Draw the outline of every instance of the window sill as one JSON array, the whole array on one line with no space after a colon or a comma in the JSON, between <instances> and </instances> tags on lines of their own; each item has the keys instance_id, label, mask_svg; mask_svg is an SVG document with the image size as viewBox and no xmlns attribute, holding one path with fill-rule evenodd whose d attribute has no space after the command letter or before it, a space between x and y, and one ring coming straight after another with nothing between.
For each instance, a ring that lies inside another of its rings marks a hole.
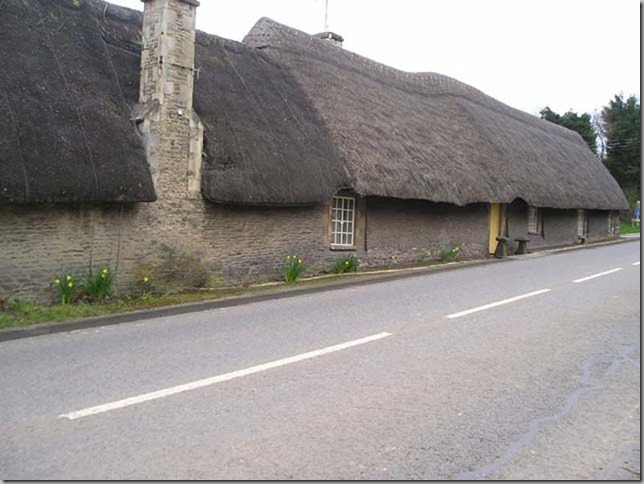
<instances>
[{"instance_id":1,"label":"window sill","mask_svg":"<svg viewBox=\"0 0 644 484\"><path fill-rule=\"evenodd\" d=\"M335 245L331 245L329 250L336 251L356 251L358 247L354 246Z\"/></svg>"}]
</instances>

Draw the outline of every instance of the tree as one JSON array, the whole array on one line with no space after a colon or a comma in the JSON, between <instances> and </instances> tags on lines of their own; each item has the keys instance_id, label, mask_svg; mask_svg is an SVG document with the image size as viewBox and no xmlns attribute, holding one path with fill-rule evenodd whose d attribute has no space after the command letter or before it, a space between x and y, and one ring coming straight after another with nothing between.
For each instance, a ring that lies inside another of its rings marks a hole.
<instances>
[{"instance_id":1,"label":"tree","mask_svg":"<svg viewBox=\"0 0 644 484\"><path fill-rule=\"evenodd\" d=\"M560 115L553 111L547 106L540 112L541 118L569 129L575 131L580 134L593 153L597 154L597 132L593 124L591 115L587 113L580 115L572 111L568 111L564 115Z\"/></svg>"},{"instance_id":2,"label":"tree","mask_svg":"<svg viewBox=\"0 0 644 484\"><path fill-rule=\"evenodd\" d=\"M635 96L631 96L625 100L622 94L616 95L602 111L602 123L606 138L606 157L604 161L606 166L625 192L638 198L641 188L641 153L640 149L641 141L640 102Z\"/></svg>"}]
</instances>

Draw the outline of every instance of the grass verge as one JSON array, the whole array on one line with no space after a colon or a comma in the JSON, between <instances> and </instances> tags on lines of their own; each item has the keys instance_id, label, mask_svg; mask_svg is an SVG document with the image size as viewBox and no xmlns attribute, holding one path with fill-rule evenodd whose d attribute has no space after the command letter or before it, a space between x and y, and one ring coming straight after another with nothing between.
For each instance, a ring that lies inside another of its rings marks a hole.
<instances>
[{"instance_id":1,"label":"grass verge","mask_svg":"<svg viewBox=\"0 0 644 484\"><path fill-rule=\"evenodd\" d=\"M9 302L4 310L0 310L0 329L16 328L40 323L59 322L97 316L166 307L181 304L201 302L236 296L246 296L285 292L312 286L321 287L334 284L344 277L338 275L334 275L320 279L301 280L295 285L291 284L287 285L279 282L247 287L239 287L223 288L165 295L158 295L141 298L122 297L94 303L78 302L67 304L46 305L23 299L14 300ZM368 273L353 276L364 280L379 277Z\"/></svg>"},{"instance_id":2,"label":"grass verge","mask_svg":"<svg viewBox=\"0 0 644 484\"><path fill-rule=\"evenodd\" d=\"M47 322L56 322L117 313L121 313L167 306L184 303L197 302L242 294L245 291L241 288L208 292L174 294L144 298L117 298L101 302L91 303L81 302L62 305L46 305L27 300L15 300L8 303L6 309L0 312L0 329L7 328L12 328Z\"/></svg>"},{"instance_id":3,"label":"grass verge","mask_svg":"<svg viewBox=\"0 0 644 484\"><path fill-rule=\"evenodd\" d=\"M621 224L620 225L620 234L640 233L640 225L633 225L629 223L623 223Z\"/></svg>"}]
</instances>

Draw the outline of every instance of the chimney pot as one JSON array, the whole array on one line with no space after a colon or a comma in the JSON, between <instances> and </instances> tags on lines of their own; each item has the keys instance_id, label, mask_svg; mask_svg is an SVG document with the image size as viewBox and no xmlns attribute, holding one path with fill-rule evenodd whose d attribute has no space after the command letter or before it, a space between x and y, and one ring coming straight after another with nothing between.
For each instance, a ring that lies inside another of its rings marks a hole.
<instances>
[{"instance_id":1,"label":"chimney pot","mask_svg":"<svg viewBox=\"0 0 644 484\"><path fill-rule=\"evenodd\" d=\"M327 41L336 46L341 47L343 43L344 39L341 35L335 33L330 31L319 33L313 36Z\"/></svg>"}]
</instances>

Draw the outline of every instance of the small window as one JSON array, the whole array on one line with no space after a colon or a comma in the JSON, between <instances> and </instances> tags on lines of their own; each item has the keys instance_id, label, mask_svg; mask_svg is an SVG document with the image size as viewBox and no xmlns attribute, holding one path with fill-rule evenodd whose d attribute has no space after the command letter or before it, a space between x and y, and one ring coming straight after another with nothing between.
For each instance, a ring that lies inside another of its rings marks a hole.
<instances>
[{"instance_id":1,"label":"small window","mask_svg":"<svg viewBox=\"0 0 644 484\"><path fill-rule=\"evenodd\" d=\"M539 208L530 206L528 212L528 234L539 234L540 231Z\"/></svg>"},{"instance_id":2,"label":"small window","mask_svg":"<svg viewBox=\"0 0 644 484\"><path fill-rule=\"evenodd\" d=\"M587 236L587 229L588 227L586 210L580 209L577 212L577 233L578 237L583 237Z\"/></svg>"},{"instance_id":3,"label":"small window","mask_svg":"<svg viewBox=\"0 0 644 484\"><path fill-rule=\"evenodd\" d=\"M341 246L348 247L354 245L355 221L355 198L351 197L338 196L334 196L332 200L331 227L331 244L334 246Z\"/></svg>"}]
</instances>

